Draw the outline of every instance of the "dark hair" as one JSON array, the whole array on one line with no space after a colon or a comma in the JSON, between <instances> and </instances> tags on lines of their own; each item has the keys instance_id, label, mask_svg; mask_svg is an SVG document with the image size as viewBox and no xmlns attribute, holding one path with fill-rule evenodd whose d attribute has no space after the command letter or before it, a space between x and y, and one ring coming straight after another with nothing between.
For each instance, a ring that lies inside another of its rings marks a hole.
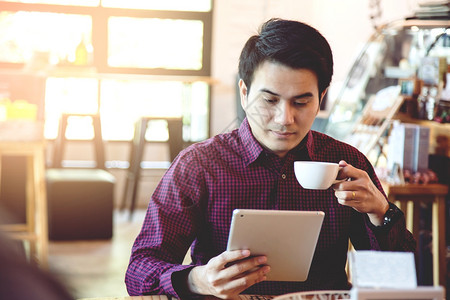
<instances>
[{"instance_id":1,"label":"dark hair","mask_svg":"<svg viewBox=\"0 0 450 300\"><path fill-rule=\"evenodd\" d=\"M239 75L246 85L249 92L255 71L263 62L268 61L276 62L294 69L304 68L313 71L318 78L319 95L329 86L333 72L333 62L332 53L329 45L325 38L314 28L302 22L279 19L270 19L262 25L258 34L249 38L242 51L239 60Z\"/></svg>"}]
</instances>

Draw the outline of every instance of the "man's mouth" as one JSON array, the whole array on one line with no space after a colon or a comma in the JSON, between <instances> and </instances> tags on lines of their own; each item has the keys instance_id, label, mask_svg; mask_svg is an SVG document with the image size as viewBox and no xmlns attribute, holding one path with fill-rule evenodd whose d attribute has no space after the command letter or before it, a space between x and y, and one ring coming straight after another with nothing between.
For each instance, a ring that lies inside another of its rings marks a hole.
<instances>
[{"instance_id":1,"label":"man's mouth","mask_svg":"<svg viewBox=\"0 0 450 300\"><path fill-rule=\"evenodd\" d=\"M295 132L283 131L272 131L273 134L278 137L283 138L287 138L295 134L293 133Z\"/></svg>"}]
</instances>

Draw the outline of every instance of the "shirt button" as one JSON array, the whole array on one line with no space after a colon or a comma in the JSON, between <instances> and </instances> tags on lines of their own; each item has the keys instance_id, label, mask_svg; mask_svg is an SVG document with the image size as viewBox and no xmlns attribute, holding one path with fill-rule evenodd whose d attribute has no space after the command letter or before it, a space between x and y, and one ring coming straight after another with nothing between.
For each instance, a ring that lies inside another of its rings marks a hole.
<instances>
[{"instance_id":1,"label":"shirt button","mask_svg":"<svg viewBox=\"0 0 450 300\"><path fill-rule=\"evenodd\" d=\"M283 174L281 175L282 179L286 179L286 174Z\"/></svg>"}]
</instances>

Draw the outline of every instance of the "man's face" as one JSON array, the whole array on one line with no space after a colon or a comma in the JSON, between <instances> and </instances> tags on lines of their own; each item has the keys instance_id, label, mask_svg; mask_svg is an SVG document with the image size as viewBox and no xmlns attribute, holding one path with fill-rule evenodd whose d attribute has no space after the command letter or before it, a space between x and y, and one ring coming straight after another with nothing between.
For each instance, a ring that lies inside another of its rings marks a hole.
<instances>
[{"instance_id":1,"label":"man's face","mask_svg":"<svg viewBox=\"0 0 450 300\"><path fill-rule=\"evenodd\" d=\"M319 103L325 92L319 95L318 88L318 79L314 72L307 69L293 69L277 63L266 61L261 64L254 74L254 78L249 93L243 81L239 82L241 101L242 106L246 113L248 121L254 136L262 146L281 157L300 143L309 131L319 110Z\"/></svg>"}]
</instances>

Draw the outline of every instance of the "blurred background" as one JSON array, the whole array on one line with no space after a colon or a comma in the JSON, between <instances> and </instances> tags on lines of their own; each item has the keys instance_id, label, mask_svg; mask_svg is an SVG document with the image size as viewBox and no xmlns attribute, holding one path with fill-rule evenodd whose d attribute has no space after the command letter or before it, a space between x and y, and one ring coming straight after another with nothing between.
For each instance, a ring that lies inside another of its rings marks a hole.
<instances>
[{"instance_id":1,"label":"blurred background","mask_svg":"<svg viewBox=\"0 0 450 300\"><path fill-rule=\"evenodd\" d=\"M65 281L75 297L126 296L123 280L132 242L140 227L145 209L153 190L177 153L190 144L238 127L243 117L237 93L237 67L240 51L247 39L269 18L278 17L302 21L318 29L329 42L333 51L335 66L332 83L313 128L353 144L369 157L387 182L404 179L393 175L393 169L400 168L402 176L416 174L416 182L448 184L448 137L450 133L448 67L450 52L448 1L390 0L226 0L142 0L45 0L0 1L0 153L4 143L13 150L1 153L0 205L19 224L40 208L29 212L30 193L45 189L46 209L36 220L46 219L37 238L46 240L47 229L50 241L41 252L48 252L49 269ZM389 147L388 139L390 131L396 123L411 123L429 128L425 153L409 166L404 158L389 153L405 145ZM23 149L34 143L44 153L42 173L45 180L30 189L30 162L13 149ZM423 283L432 284L432 270L424 266ZM448 222L441 216L441 227L449 227ZM448 204L441 208L448 219ZM425 266L431 266L431 257L424 259ZM442 189L442 195L448 200L448 190Z\"/></svg>"}]
</instances>

